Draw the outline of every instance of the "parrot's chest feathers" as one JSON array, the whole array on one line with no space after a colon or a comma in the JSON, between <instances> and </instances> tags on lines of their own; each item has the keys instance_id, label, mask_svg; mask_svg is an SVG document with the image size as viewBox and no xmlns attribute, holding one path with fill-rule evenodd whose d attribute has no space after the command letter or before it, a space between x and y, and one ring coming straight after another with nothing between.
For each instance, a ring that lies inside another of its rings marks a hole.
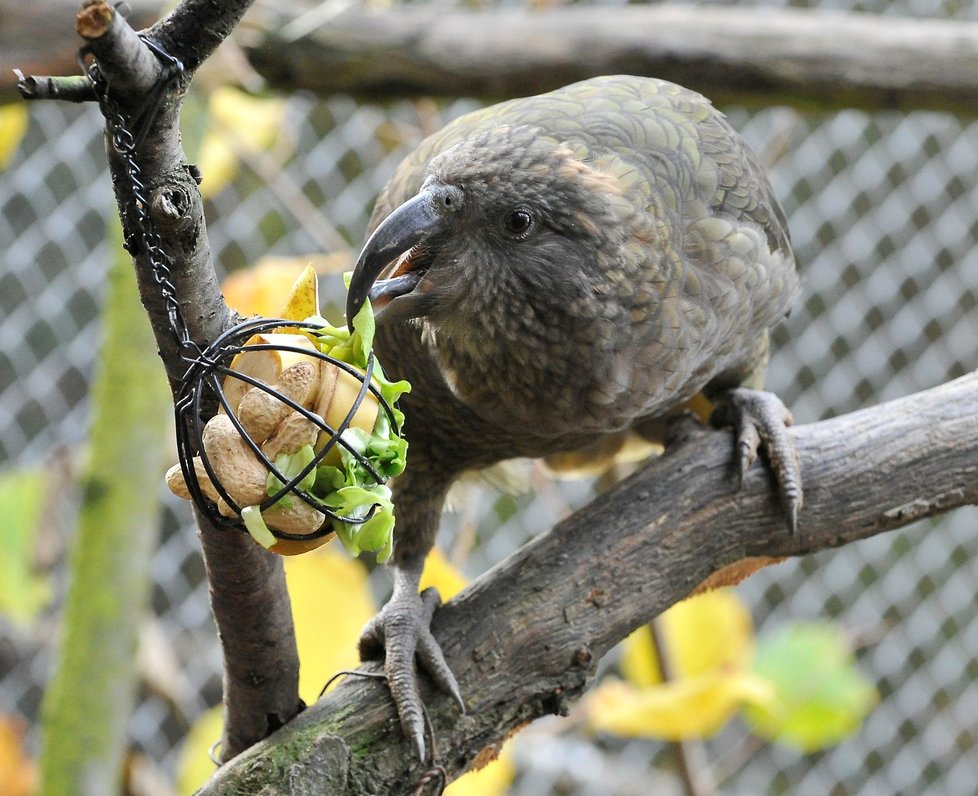
<instances>
[{"instance_id":1,"label":"parrot's chest feathers","mask_svg":"<svg viewBox=\"0 0 978 796\"><path fill-rule=\"evenodd\" d=\"M573 320L559 319L554 323L544 324L533 318L524 318L523 323L497 325L483 329L477 321L463 333L437 328L428 322L423 325L422 339L438 365L447 387L458 400L502 430L548 437L565 435L579 430L610 431L626 426L633 414L612 405L626 390L630 380L628 357L617 357L609 353L611 335L607 328L592 327L578 318Z\"/></svg>"},{"instance_id":2,"label":"parrot's chest feathers","mask_svg":"<svg viewBox=\"0 0 978 796\"><path fill-rule=\"evenodd\" d=\"M536 325L510 324L483 324L479 318L472 318L464 330L436 328L432 323L425 323L422 338L438 363L446 381L456 396L468 403L488 401L492 403L508 394L515 402L518 398L535 399L537 389L554 389L553 380L562 376L569 353L565 353L555 337Z\"/></svg>"}]
</instances>

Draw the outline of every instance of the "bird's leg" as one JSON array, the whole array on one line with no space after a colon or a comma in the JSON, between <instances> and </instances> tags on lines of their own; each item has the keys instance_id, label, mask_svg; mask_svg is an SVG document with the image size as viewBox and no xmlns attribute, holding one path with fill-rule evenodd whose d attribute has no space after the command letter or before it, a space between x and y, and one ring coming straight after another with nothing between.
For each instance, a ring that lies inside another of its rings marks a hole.
<instances>
[{"instance_id":1,"label":"bird's leg","mask_svg":"<svg viewBox=\"0 0 978 796\"><path fill-rule=\"evenodd\" d=\"M426 753L424 710L420 694L415 660L429 674L436 685L451 696L464 713L464 703L455 677L446 662L440 646L431 633L430 623L435 610L442 602L435 588L418 591L425 556L416 556L400 562L393 567L394 579L393 594L380 613L373 618L364 629L359 644L360 655L363 660L377 659L385 654L385 669L390 689L405 735L414 745L420 760L424 761Z\"/></svg>"},{"instance_id":2,"label":"bird's leg","mask_svg":"<svg viewBox=\"0 0 978 796\"><path fill-rule=\"evenodd\" d=\"M791 413L774 393L742 387L738 387L724 392L711 419L715 426L733 426L737 437L738 464L741 483L752 463L756 460L759 447L763 446L777 481L782 505L785 512L788 529L792 533L796 532L798 515L803 503L803 495L800 463L793 440L787 428L793 423Z\"/></svg>"}]
</instances>

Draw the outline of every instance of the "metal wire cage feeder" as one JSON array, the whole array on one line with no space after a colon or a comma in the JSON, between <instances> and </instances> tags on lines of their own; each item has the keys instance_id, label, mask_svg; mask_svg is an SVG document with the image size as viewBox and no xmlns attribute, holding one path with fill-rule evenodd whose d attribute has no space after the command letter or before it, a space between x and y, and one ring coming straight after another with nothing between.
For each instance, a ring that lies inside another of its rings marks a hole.
<instances>
[{"instance_id":1,"label":"metal wire cage feeder","mask_svg":"<svg viewBox=\"0 0 978 796\"><path fill-rule=\"evenodd\" d=\"M220 479L204 445L205 424L219 408L223 410L254 457L282 486L259 502L261 512L292 496L325 515L322 524L313 532L298 534L269 527L271 534L279 540L306 542L330 535L334 521L360 526L375 516L376 504L355 516L341 515L299 485L338 445L354 457L376 486L388 480L343 436L369 392L397 435L401 432L393 408L371 382L375 364L374 354L370 351L364 372L314 347L306 348L269 343L246 344L253 336L278 329L305 332L314 337L323 330L316 323L258 317L237 323L204 349L193 340L181 309L170 268L171 264L149 212L150 201L135 151L156 116L162 94L184 71L183 64L144 35L140 37L161 62L162 70L158 81L133 119L122 113L96 63L85 68L86 47L78 53L79 64L88 77L106 121L112 147L123 161L131 195L124 212L133 229L127 234L126 245L131 252L144 254L167 311L169 324L187 365L174 403L179 464L190 498L203 516L216 526L236 528L248 533L241 516L242 509ZM245 351L286 350L326 362L360 382L360 387L343 420L333 429L324 418L259 379L231 368L234 357ZM318 428L317 446L312 459L295 476L286 476L261 449L261 444L248 433L227 398L224 386L228 378L237 379L274 397ZM220 501L227 504L227 513L204 493L194 462L197 456Z\"/></svg>"},{"instance_id":2,"label":"metal wire cage feeder","mask_svg":"<svg viewBox=\"0 0 978 796\"><path fill-rule=\"evenodd\" d=\"M227 414L236 430L255 457L283 485L259 504L263 512L288 496L301 500L326 515L322 525L312 533L296 534L269 527L270 532L279 540L308 542L331 534L334 521L359 526L372 518L378 506L373 506L361 516L342 515L332 510L299 484L339 445L354 457L375 484L385 484L387 479L343 436L369 392L374 397L396 433L400 432L393 408L371 381L375 360L371 351L364 372L319 350L277 343L247 343L252 337L279 329L298 330L316 335L322 328L313 323L279 319L256 318L239 323L220 336L194 359L184 376L175 404L177 447L180 466L195 507L216 526L246 530L240 516L243 507L237 504L221 481L203 443L204 427L218 405ZM360 387L343 420L334 428L321 416L255 377L233 369L231 365L236 356L244 352L279 351L306 355L330 364L360 381ZM243 426L227 397L225 386L229 378L237 379L268 394L300 414L317 427L325 443L319 444L311 461L292 477L285 475L262 451L260 441L254 439ZM200 457L203 468L218 494L235 516L227 516L204 492L194 464L194 457Z\"/></svg>"}]
</instances>

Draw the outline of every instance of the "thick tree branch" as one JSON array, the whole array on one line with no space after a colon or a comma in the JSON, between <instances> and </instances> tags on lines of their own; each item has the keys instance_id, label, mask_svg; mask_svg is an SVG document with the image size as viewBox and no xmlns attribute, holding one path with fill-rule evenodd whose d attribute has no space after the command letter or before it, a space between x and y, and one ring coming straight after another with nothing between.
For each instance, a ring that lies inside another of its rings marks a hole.
<instances>
[{"instance_id":1,"label":"thick tree branch","mask_svg":"<svg viewBox=\"0 0 978 796\"><path fill-rule=\"evenodd\" d=\"M788 104L813 107L930 108L973 114L978 100L978 24L955 20L913 19L792 9L701 7L660 5L576 6L537 10L502 8L485 11L451 10L429 6L402 6L374 12L355 10L307 26L294 4L262 3L259 30L253 31L247 45L253 65L274 85L287 90L307 89L323 94L341 92L387 98L408 95L505 97L528 95L600 74L629 73L666 78L700 91L717 103Z\"/></svg>"},{"instance_id":2,"label":"thick tree branch","mask_svg":"<svg viewBox=\"0 0 978 796\"><path fill-rule=\"evenodd\" d=\"M186 0L147 34L153 42L189 68L157 98L153 95L163 69L160 60L108 1L86 0L76 20L77 29L107 82L114 112L124 115L131 133L144 132L135 152L136 175L109 129L107 153L127 246L133 258L141 299L151 321L172 391L176 394L188 365L178 331L173 328L161 288L160 271L154 265L136 206L134 177L144 186L145 206L159 241L166 274L192 340L205 347L235 321L221 295L210 254L200 195L180 143L178 122L182 100L194 71L238 22L251 0ZM298 663L290 607L281 560L258 547L247 536L217 528L199 517L200 534L210 586L212 605L225 656L225 726L221 754L229 759L290 719L302 708L298 695Z\"/></svg>"},{"instance_id":3,"label":"thick tree branch","mask_svg":"<svg viewBox=\"0 0 978 796\"><path fill-rule=\"evenodd\" d=\"M852 107L950 110L972 116L978 100L978 24L955 20L912 19L806 10L671 6L581 7L471 11L412 6L334 14L328 4L261 1L248 26L248 48L254 63L274 85L288 92L302 87L324 94L343 92L386 98L413 95L507 97L547 90L597 74L624 72L664 77L700 90L719 104L768 105L778 103L820 108ZM67 72L76 46L51 13L71 0L41 0L28 6L0 9L0 101L13 95L15 66L36 74ZM197 26L195 16L176 14L159 34L164 42L179 42L187 29L218 42L226 33L222 8L211 4L216 27ZM161 0L129 0L138 28ZM32 33L39 29L47 32L40 43Z\"/></svg>"},{"instance_id":4,"label":"thick tree branch","mask_svg":"<svg viewBox=\"0 0 978 796\"><path fill-rule=\"evenodd\" d=\"M757 462L739 491L733 473L731 435L709 430L687 436L662 457L537 538L489 572L436 614L433 627L462 686L469 714L460 717L448 698L427 691L441 762L454 777L487 748L497 747L509 733L540 715L563 712L584 691L599 658L628 633L683 598L712 573L747 556L797 556L853 542L978 500L978 372L952 382L894 402L793 429L805 476L806 498L797 535L787 534L770 474ZM350 678L280 731L221 769L199 796L264 793L397 794L410 792L422 772L399 729L385 686L375 681Z\"/></svg>"},{"instance_id":5,"label":"thick tree branch","mask_svg":"<svg viewBox=\"0 0 978 796\"><path fill-rule=\"evenodd\" d=\"M776 103L822 108L860 107L871 111L885 108L949 110L973 116L978 100L978 24L957 20L902 19L889 16L790 9L669 6L567 7L548 9L496 9L477 12L418 6L387 8L375 13L357 10L335 15L330 4L260 1L247 26L248 47L255 65L283 92L303 87L323 94L342 92L385 98L413 95L507 97L547 90L597 74L623 72L664 77L699 90L719 104L738 103L756 107ZM13 67L37 74L67 72L76 46L51 13L71 0L39 0L23 7L0 9L0 101L13 95ZM146 24L147 10L164 5L158 0L129 0L135 27ZM185 27L197 31L193 17L177 15L166 37L178 42ZM31 34L44 29L43 41Z\"/></svg>"}]
</instances>

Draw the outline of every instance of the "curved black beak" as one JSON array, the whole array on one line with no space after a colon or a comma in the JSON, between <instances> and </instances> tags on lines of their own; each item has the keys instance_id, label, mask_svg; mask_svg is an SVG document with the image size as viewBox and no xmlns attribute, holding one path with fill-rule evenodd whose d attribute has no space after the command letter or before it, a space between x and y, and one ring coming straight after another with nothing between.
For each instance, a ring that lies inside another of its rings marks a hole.
<instances>
[{"instance_id":1,"label":"curved black beak","mask_svg":"<svg viewBox=\"0 0 978 796\"><path fill-rule=\"evenodd\" d=\"M437 201L429 191L423 191L396 209L376 228L362 249L353 272L347 299L346 312L347 324L352 331L354 318L367 299L375 282L384 270L394 262L398 257L429 238L444 227L444 221L437 209Z\"/></svg>"}]
</instances>

